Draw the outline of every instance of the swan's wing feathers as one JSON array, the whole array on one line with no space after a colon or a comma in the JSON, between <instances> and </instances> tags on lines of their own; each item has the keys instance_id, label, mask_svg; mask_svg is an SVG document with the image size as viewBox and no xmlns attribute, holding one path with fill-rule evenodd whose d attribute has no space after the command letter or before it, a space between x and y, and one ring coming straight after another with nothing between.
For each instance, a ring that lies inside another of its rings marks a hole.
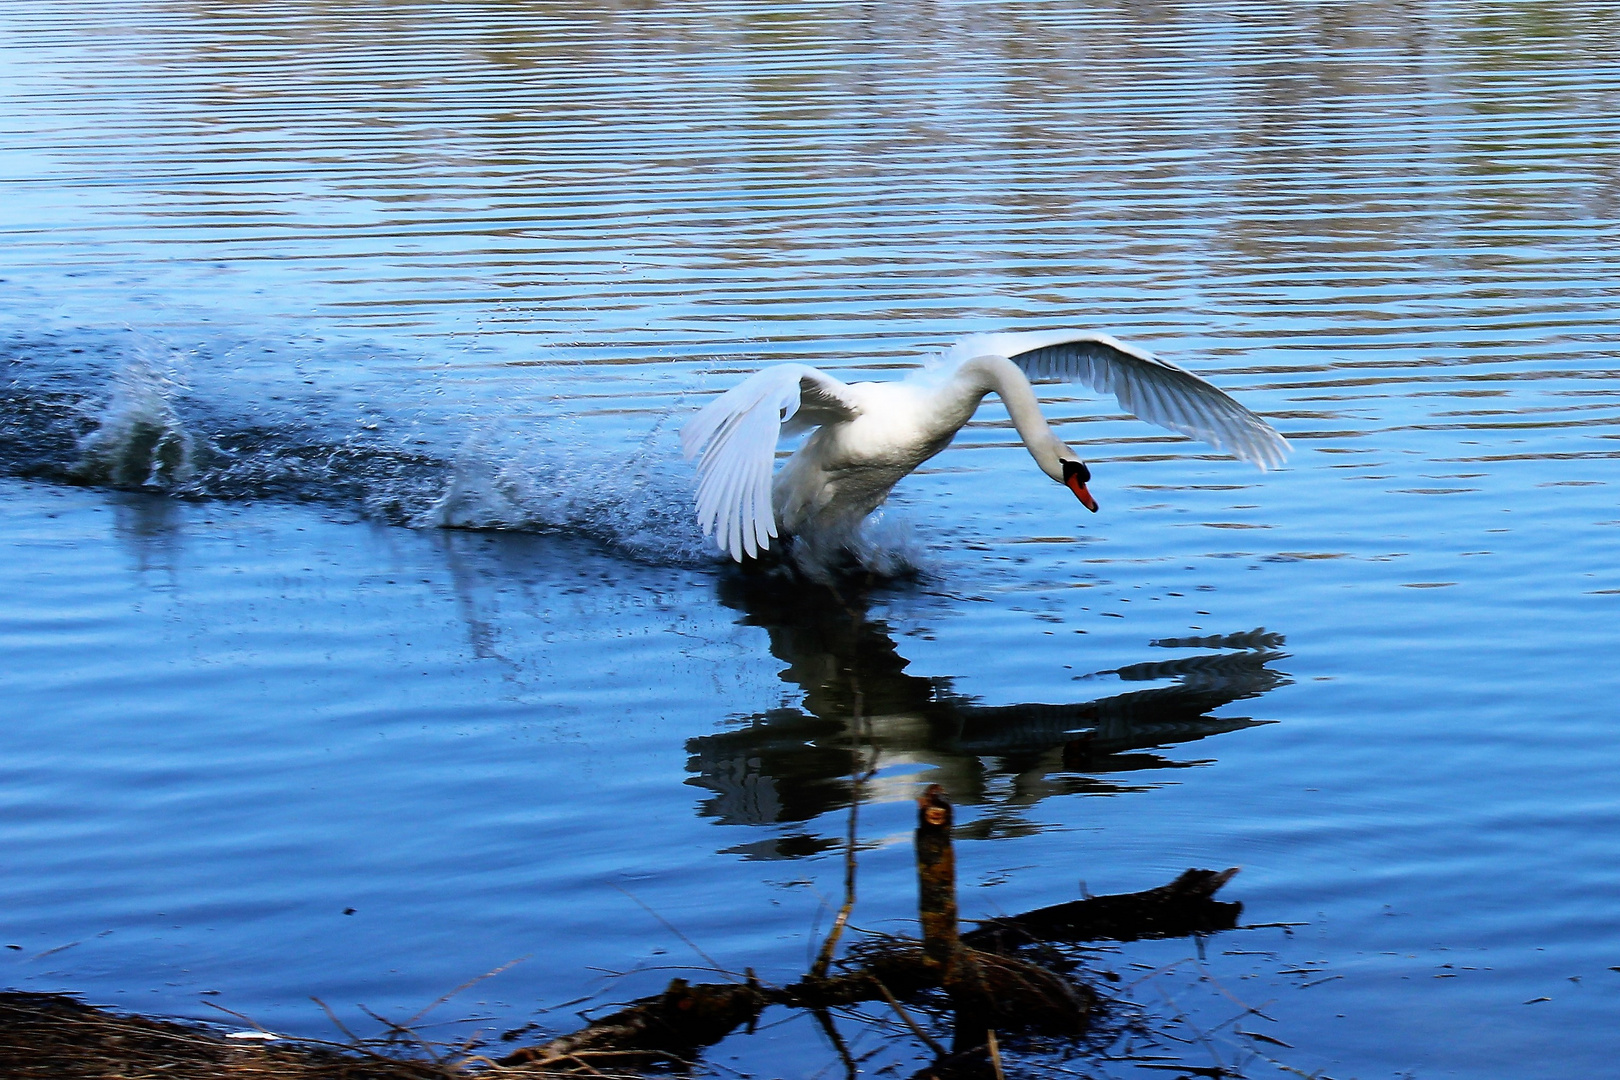
<instances>
[{"instance_id":1,"label":"swan's wing feathers","mask_svg":"<svg viewBox=\"0 0 1620 1080\"><path fill-rule=\"evenodd\" d=\"M846 422L852 420L861 412L861 408L847 384L814 368L801 366L799 407L793 419L803 426L816 426L833 422Z\"/></svg>"},{"instance_id":2,"label":"swan's wing feathers","mask_svg":"<svg viewBox=\"0 0 1620 1080\"><path fill-rule=\"evenodd\" d=\"M1004 355L1018 365L1032 381L1055 380L1078 383L1102 393L1112 393L1124 409L1139 418L1208 443L1264 469L1282 465L1290 449L1288 442L1259 416L1204 379L1176 365L1105 334L1068 331L991 335L963 342L951 351Z\"/></svg>"},{"instance_id":3,"label":"swan's wing feathers","mask_svg":"<svg viewBox=\"0 0 1620 1080\"><path fill-rule=\"evenodd\" d=\"M705 535L714 534L717 545L740 563L744 554L755 557L777 533L771 501L771 482L776 445L785 421L811 425L854 418L859 409L843 383L806 365L779 364L763 369L709 403L681 429L683 456L690 459L702 453L697 470L697 517Z\"/></svg>"}]
</instances>

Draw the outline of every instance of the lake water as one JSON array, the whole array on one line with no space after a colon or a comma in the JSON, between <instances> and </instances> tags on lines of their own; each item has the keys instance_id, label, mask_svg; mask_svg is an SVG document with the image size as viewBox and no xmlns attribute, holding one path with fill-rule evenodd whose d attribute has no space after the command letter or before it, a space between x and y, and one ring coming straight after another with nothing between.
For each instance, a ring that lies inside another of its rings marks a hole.
<instances>
[{"instance_id":1,"label":"lake water","mask_svg":"<svg viewBox=\"0 0 1620 1080\"><path fill-rule=\"evenodd\" d=\"M909 836L919 784L941 782L959 806L962 913L969 918L1163 883L1186 866L1244 867L1225 892L1259 929L1100 954L1166 1056L1263 1075L1549 1078L1608 1074L1620 1058L1620 197L1620 3L744 3L710 0L263 3L7 0L0 11L0 834L0 982L147 1011L223 1019L214 1003L286 1032L332 1035L316 996L348 1022L407 1016L467 980L523 956L428 1018L568 1030L581 1003L624 1000L706 960L784 982L803 972L841 891L851 771L876 758L862 810L859 927L905 931L915 911ZM1133 420L1071 386L1041 387L1047 416L1093 465L1096 517L1036 471L993 400L953 447L897 489L882 535L920 574L834 602L730 572L697 537L675 435L684 414L765 362L804 359L848 378L894 378L964 333L1062 326L1106 329L1202 373L1268 417L1296 446L1288 468L1266 474ZM715 1075L841 1076L837 1056L811 1022L776 1018L712 1052ZM1026 1064L1129 1077L1173 1074L1058 1055ZM868 1063L924 1061L901 1034Z\"/></svg>"}]
</instances>

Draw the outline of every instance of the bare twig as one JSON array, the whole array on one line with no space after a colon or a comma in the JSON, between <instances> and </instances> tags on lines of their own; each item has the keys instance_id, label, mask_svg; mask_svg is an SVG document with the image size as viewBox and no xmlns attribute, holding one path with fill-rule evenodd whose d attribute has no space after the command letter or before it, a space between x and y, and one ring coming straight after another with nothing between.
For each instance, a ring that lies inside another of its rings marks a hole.
<instances>
[{"instance_id":1,"label":"bare twig","mask_svg":"<svg viewBox=\"0 0 1620 1080\"><path fill-rule=\"evenodd\" d=\"M563 1056L562 1060L570 1061L585 1069L588 1074L593 1076L602 1077L607 1075L596 1069L578 1056L572 1054Z\"/></svg>"},{"instance_id":2,"label":"bare twig","mask_svg":"<svg viewBox=\"0 0 1620 1080\"><path fill-rule=\"evenodd\" d=\"M320 998L311 996L310 1000L317 1004L325 1013L336 1028L346 1037L357 1044L363 1041L356 1035L342 1022L331 1008Z\"/></svg>"},{"instance_id":3,"label":"bare twig","mask_svg":"<svg viewBox=\"0 0 1620 1080\"><path fill-rule=\"evenodd\" d=\"M641 907L709 964L715 972L737 981L731 973L722 967L687 936L652 908L622 886L614 884L613 887Z\"/></svg>"},{"instance_id":4,"label":"bare twig","mask_svg":"<svg viewBox=\"0 0 1620 1080\"><path fill-rule=\"evenodd\" d=\"M824 978L856 901L857 843L858 807L863 799L866 784L876 772L877 760L875 752L863 769L853 768L851 776L852 784L845 855L844 901L822 946L810 973L812 979ZM853 694L852 726L857 743L866 741L864 718L864 696L853 673L851 679ZM859 619L858 615L851 610L851 619Z\"/></svg>"},{"instance_id":5,"label":"bare twig","mask_svg":"<svg viewBox=\"0 0 1620 1080\"><path fill-rule=\"evenodd\" d=\"M874 977L873 981L885 1000L917 1038L926 1044L935 1055L942 1058L947 1055L943 1047L923 1030L882 982Z\"/></svg>"},{"instance_id":6,"label":"bare twig","mask_svg":"<svg viewBox=\"0 0 1620 1080\"><path fill-rule=\"evenodd\" d=\"M230 1009L212 1002L205 1001L200 1004L240 1019L257 1030L266 1034L277 1034L270 1031L248 1015Z\"/></svg>"},{"instance_id":7,"label":"bare twig","mask_svg":"<svg viewBox=\"0 0 1620 1080\"><path fill-rule=\"evenodd\" d=\"M1272 999L1265 1002L1260 1006L1252 1006L1235 995L1221 982L1209 973L1203 961L1199 959L1196 963L1202 980L1213 986L1226 998L1254 1015L1273 1023L1279 1022L1262 1011L1265 1006L1270 1004Z\"/></svg>"},{"instance_id":8,"label":"bare twig","mask_svg":"<svg viewBox=\"0 0 1620 1080\"><path fill-rule=\"evenodd\" d=\"M995 1080L1005 1080L997 1038L994 1030L988 1030L986 1034L987 1038L987 1047L994 1074Z\"/></svg>"},{"instance_id":9,"label":"bare twig","mask_svg":"<svg viewBox=\"0 0 1620 1080\"><path fill-rule=\"evenodd\" d=\"M1150 970L1141 976L1122 986L1120 991L1128 991L1146 980L1168 973L1181 965L1194 960L1194 957L1184 957L1177 960Z\"/></svg>"},{"instance_id":10,"label":"bare twig","mask_svg":"<svg viewBox=\"0 0 1620 1080\"><path fill-rule=\"evenodd\" d=\"M366 1045L367 1040L362 1039L343 1029L352 1041L345 1043L300 1036L296 1037L283 1037L283 1041L307 1047L316 1047L357 1052L374 1061L398 1064L398 1060L376 1052ZM201 1004L240 1019L267 1034L274 1034L247 1015L210 1002L202 1002Z\"/></svg>"},{"instance_id":11,"label":"bare twig","mask_svg":"<svg viewBox=\"0 0 1620 1080\"><path fill-rule=\"evenodd\" d=\"M1170 1007L1179 1019L1211 1056L1214 1065L1224 1073L1226 1067L1215 1047L1208 1038L1205 1032L1197 1027L1162 986L1154 987L1161 997Z\"/></svg>"},{"instance_id":12,"label":"bare twig","mask_svg":"<svg viewBox=\"0 0 1620 1080\"><path fill-rule=\"evenodd\" d=\"M618 971L602 968L588 968L591 970L603 973L606 978L617 979L650 972L670 971L675 972L696 972L720 974L730 977L735 981L747 981L748 972L737 972L714 965L680 964L676 963L638 966L626 971ZM553 1011L572 1005L593 1000L597 995L588 995L536 1011L542 1013Z\"/></svg>"},{"instance_id":13,"label":"bare twig","mask_svg":"<svg viewBox=\"0 0 1620 1080\"><path fill-rule=\"evenodd\" d=\"M814 1015L837 1052L844 1066L847 1080L854 1080L858 1075L858 1067L851 1055L846 1043L833 1022L830 1013L824 1007L813 1010Z\"/></svg>"},{"instance_id":14,"label":"bare twig","mask_svg":"<svg viewBox=\"0 0 1620 1080\"><path fill-rule=\"evenodd\" d=\"M390 1030L390 1040L397 1034L410 1042L426 1054L435 1066L442 1066L443 1062L437 1051L427 1042L418 1036L414 1030L386 1018L364 1005L359 1005L358 1008Z\"/></svg>"},{"instance_id":15,"label":"bare twig","mask_svg":"<svg viewBox=\"0 0 1620 1080\"><path fill-rule=\"evenodd\" d=\"M404 1022L405 1027L413 1024L435 1008L480 982L500 974L530 958L526 955L509 961L458 986L429 1004Z\"/></svg>"}]
</instances>

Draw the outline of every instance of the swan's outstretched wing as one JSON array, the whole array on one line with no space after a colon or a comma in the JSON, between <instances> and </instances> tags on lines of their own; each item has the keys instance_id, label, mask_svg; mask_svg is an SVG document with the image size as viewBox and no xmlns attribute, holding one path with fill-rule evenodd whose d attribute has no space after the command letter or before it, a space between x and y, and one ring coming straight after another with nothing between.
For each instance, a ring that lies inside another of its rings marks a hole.
<instances>
[{"instance_id":1,"label":"swan's outstretched wing","mask_svg":"<svg viewBox=\"0 0 1620 1080\"><path fill-rule=\"evenodd\" d=\"M754 558L777 534L771 499L771 485L775 448L785 423L797 429L854 418L861 410L844 383L806 365L786 363L765 368L711 402L681 429L683 456L690 459L703 451L697 470L697 516L705 535L714 534L718 546L740 562L744 553Z\"/></svg>"},{"instance_id":2,"label":"swan's outstretched wing","mask_svg":"<svg viewBox=\"0 0 1620 1080\"><path fill-rule=\"evenodd\" d=\"M1068 380L1114 396L1125 410L1141 419L1203 441L1264 469L1281 465L1290 450L1288 442L1263 419L1199 376L1105 334L1068 330L984 335L964 339L950 350L946 359L965 360L988 354L1008 357L1032 380Z\"/></svg>"}]
</instances>

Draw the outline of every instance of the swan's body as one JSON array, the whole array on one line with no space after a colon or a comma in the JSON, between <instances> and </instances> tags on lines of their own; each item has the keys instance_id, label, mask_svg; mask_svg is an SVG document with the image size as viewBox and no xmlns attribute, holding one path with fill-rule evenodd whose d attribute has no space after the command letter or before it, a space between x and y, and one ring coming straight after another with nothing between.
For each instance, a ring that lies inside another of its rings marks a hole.
<instances>
[{"instance_id":1,"label":"swan's body","mask_svg":"<svg viewBox=\"0 0 1620 1080\"><path fill-rule=\"evenodd\" d=\"M703 452L698 468L697 514L705 533L739 562L769 548L773 537L854 526L882 504L896 483L947 446L990 392L1000 396L1020 437L1043 472L1069 487L1092 511L1097 508L1088 491L1089 469L1050 431L1029 380L1071 380L1114 395L1126 412L1204 441L1264 468L1281 464L1290 446L1267 422L1200 377L1105 335L1075 331L975 336L956 344L939 364L922 369L903 381L847 384L804 364L780 364L762 369L709 404L681 430L683 450L688 459ZM772 480L775 451L780 434L816 429Z\"/></svg>"}]
</instances>

